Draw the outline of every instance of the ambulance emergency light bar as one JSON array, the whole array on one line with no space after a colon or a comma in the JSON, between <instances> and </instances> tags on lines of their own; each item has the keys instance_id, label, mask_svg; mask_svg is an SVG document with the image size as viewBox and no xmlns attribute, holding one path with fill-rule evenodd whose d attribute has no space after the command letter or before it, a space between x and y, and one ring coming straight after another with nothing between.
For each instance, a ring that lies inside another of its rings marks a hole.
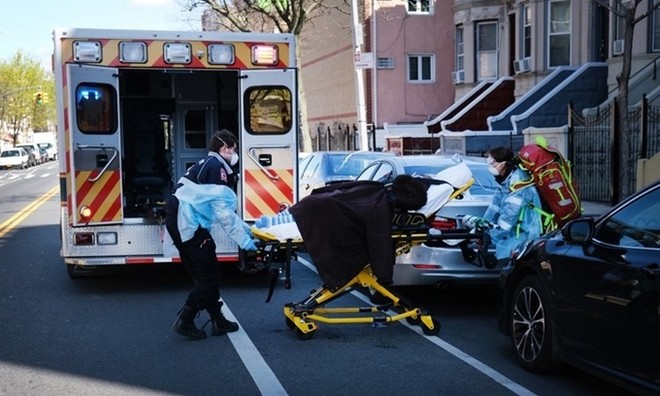
<instances>
[{"instance_id":1,"label":"ambulance emergency light bar","mask_svg":"<svg viewBox=\"0 0 660 396\"><path fill-rule=\"evenodd\" d=\"M146 63L147 59L147 50L146 43L142 42L121 42L119 48L120 58L120 62L125 63Z\"/></svg>"},{"instance_id":2,"label":"ambulance emergency light bar","mask_svg":"<svg viewBox=\"0 0 660 396\"><path fill-rule=\"evenodd\" d=\"M191 49L191 45L188 43L166 43L164 46L164 59L166 63L173 64L186 64L190 63L192 58Z\"/></svg>"},{"instance_id":3,"label":"ambulance emergency light bar","mask_svg":"<svg viewBox=\"0 0 660 396\"><path fill-rule=\"evenodd\" d=\"M254 45L251 49L251 60L252 64L257 65L277 65L279 61L278 47L273 45Z\"/></svg>"},{"instance_id":4,"label":"ambulance emergency light bar","mask_svg":"<svg viewBox=\"0 0 660 396\"><path fill-rule=\"evenodd\" d=\"M90 62L97 63L102 60L101 51L101 46L100 42L92 41L75 41L73 44L74 59L79 62Z\"/></svg>"},{"instance_id":5,"label":"ambulance emergency light bar","mask_svg":"<svg viewBox=\"0 0 660 396\"><path fill-rule=\"evenodd\" d=\"M208 62L211 64L233 64L235 55L234 52L234 46L229 44L209 44L208 49Z\"/></svg>"},{"instance_id":6,"label":"ambulance emergency light bar","mask_svg":"<svg viewBox=\"0 0 660 396\"><path fill-rule=\"evenodd\" d=\"M119 60L123 63L146 63L148 59L147 46L145 42L127 41L119 43ZM74 59L78 62L98 63L102 61L102 47L99 41L75 41L73 45ZM189 64L192 59L192 47L190 43L165 43L163 47L165 62L171 64ZM273 66L279 64L279 55L278 46L258 44L251 47L251 61L253 65L264 66ZM208 44L208 64L222 65L235 63L235 47L231 44Z\"/></svg>"}]
</instances>

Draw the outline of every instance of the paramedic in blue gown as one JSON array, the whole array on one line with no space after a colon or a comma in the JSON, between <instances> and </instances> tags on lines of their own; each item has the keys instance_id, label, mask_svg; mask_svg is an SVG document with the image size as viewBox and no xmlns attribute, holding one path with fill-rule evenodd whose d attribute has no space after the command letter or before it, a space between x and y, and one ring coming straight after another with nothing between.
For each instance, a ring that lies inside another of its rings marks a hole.
<instances>
[{"instance_id":1,"label":"paramedic in blue gown","mask_svg":"<svg viewBox=\"0 0 660 396\"><path fill-rule=\"evenodd\" d=\"M489 150L487 160L489 170L494 176L499 185L494 195L493 200L482 218L471 216L464 217L463 224L469 228L478 228L484 230L487 238L496 249L496 263L492 262L485 264L489 267L501 266L507 262L515 250L529 240L539 237L542 229L541 216L535 208L542 208L539 195L531 180L531 175L525 170L520 167L512 150L507 147L496 147Z\"/></svg>"},{"instance_id":2,"label":"paramedic in blue gown","mask_svg":"<svg viewBox=\"0 0 660 396\"><path fill-rule=\"evenodd\" d=\"M234 177L232 167L238 162L237 141L234 135L228 130L221 130L213 135L208 145L209 151L207 156L188 169L179 181L175 194L168 200L166 223L167 230L179 252L183 265L194 281L194 286L172 327L175 332L191 339L202 339L206 337L204 329L197 328L194 321L199 311L206 310L212 324L212 335L216 336L239 330L238 324L226 319L221 310L223 304L220 300L219 283L219 268L216 255L216 245L210 233L213 224L218 224L239 247L245 250L257 250L248 226L236 213L238 202L236 194L230 185Z\"/></svg>"}]
</instances>

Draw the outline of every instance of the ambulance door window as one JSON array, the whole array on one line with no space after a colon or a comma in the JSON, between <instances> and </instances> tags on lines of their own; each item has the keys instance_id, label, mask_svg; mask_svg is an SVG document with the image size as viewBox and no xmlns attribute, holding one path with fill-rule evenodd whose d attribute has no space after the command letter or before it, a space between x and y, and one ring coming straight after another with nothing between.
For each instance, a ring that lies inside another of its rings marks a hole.
<instances>
[{"instance_id":1,"label":"ambulance door window","mask_svg":"<svg viewBox=\"0 0 660 396\"><path fill-rule=\"evenodd\" d=\"M281 86L261 86L248 89L245 93L245 101L246 115L245 126L249 133L256 134L285 134L290 131L292 124L292 96L291 92L287 87Z\"/></svg>"},{"instance_id":2,"label":"ambulance door window","mask_svg":"<svg viewBox=\"0 0 660 396\"><path fill-rule=\"evenodd\" d=\"M113 134L117 129L117 105L115 88L111 85L101 84L85 83L77 86L76 91L76 119L78 128L82 134Z\"/></svg>"}]
</instances>

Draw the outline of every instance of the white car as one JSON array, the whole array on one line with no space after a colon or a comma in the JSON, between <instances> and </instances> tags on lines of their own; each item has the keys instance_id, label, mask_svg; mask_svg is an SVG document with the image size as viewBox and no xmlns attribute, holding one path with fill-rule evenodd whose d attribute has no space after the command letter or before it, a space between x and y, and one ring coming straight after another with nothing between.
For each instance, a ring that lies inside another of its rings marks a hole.
<instances>
[{"instance_id":1,"label":"white car","mask_svg":"<svg viewBox=\"0 0 660 396\"><path fill-rule=\"evenodd\" d=\"M46 152L48 156L48 161L52 161L57 159L57 152L58 154L57 148L51 143L37 143L38 147L46 150Z\"/></svg>"},{"instance_id":2,"label":"white car","mask_svg":"<svg viewBox=\"0 0 660 396\"><path fill-rule=\"evenodd\" d=\"M28 168L29 159L29 155L24 149L20 148L13 148L2 151L0 154L0 169L18 168L23 169Z\"/></svg>"}]
</instances>

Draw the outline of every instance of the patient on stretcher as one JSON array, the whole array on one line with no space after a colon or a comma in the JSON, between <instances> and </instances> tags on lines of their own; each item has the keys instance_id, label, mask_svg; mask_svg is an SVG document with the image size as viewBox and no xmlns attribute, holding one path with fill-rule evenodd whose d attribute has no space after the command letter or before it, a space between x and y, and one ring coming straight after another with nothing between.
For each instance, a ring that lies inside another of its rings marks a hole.
<instances>
[{"instance_id":1,"label":"patient on stretcher","mask_svg":"<svg viewBox=\"0 0 660 396\"><path fill-rule=\"evenodd\" d=\"M471 170L462 162L437 173L430 179L445 183L434 184L424 183L429 185L426 193L427 197L425 205L414 212L423 214L427 219L435 213L447 203L455 189L459 188L469 182L472 177ZM288 239L295 241L302 241L302 237L295 221L291 214L288 210L272 216L263 216L256 221L254 226L265 233L269 234L273 239L284 241Z\"/></svg>"},{"instance_id":2,"label":"patient on stretcher","mask_svg":"<svg viewBox=\"0 0 660 396\"><path fill-rule=\"evenodd\" d=\"M460 163L435 175L434 179L443 181L439 183L424 183L420 179L405 175L398 176L390 187L375 181L346 182L319 188L284 213L260 218L254 225L260 232L254 232L258 237L265 232L273 239L281 241L291 240L303 242L326 287L332 291L342 287L366 266L370 265L373 274L381 285L391 284L395 255L395 247L392 241L392 214L396 211L409 211L420 212L426 217L431 216L449 200L455 189L465 185L473 176L465 164Z\"/></svg>"}]
</instances>

